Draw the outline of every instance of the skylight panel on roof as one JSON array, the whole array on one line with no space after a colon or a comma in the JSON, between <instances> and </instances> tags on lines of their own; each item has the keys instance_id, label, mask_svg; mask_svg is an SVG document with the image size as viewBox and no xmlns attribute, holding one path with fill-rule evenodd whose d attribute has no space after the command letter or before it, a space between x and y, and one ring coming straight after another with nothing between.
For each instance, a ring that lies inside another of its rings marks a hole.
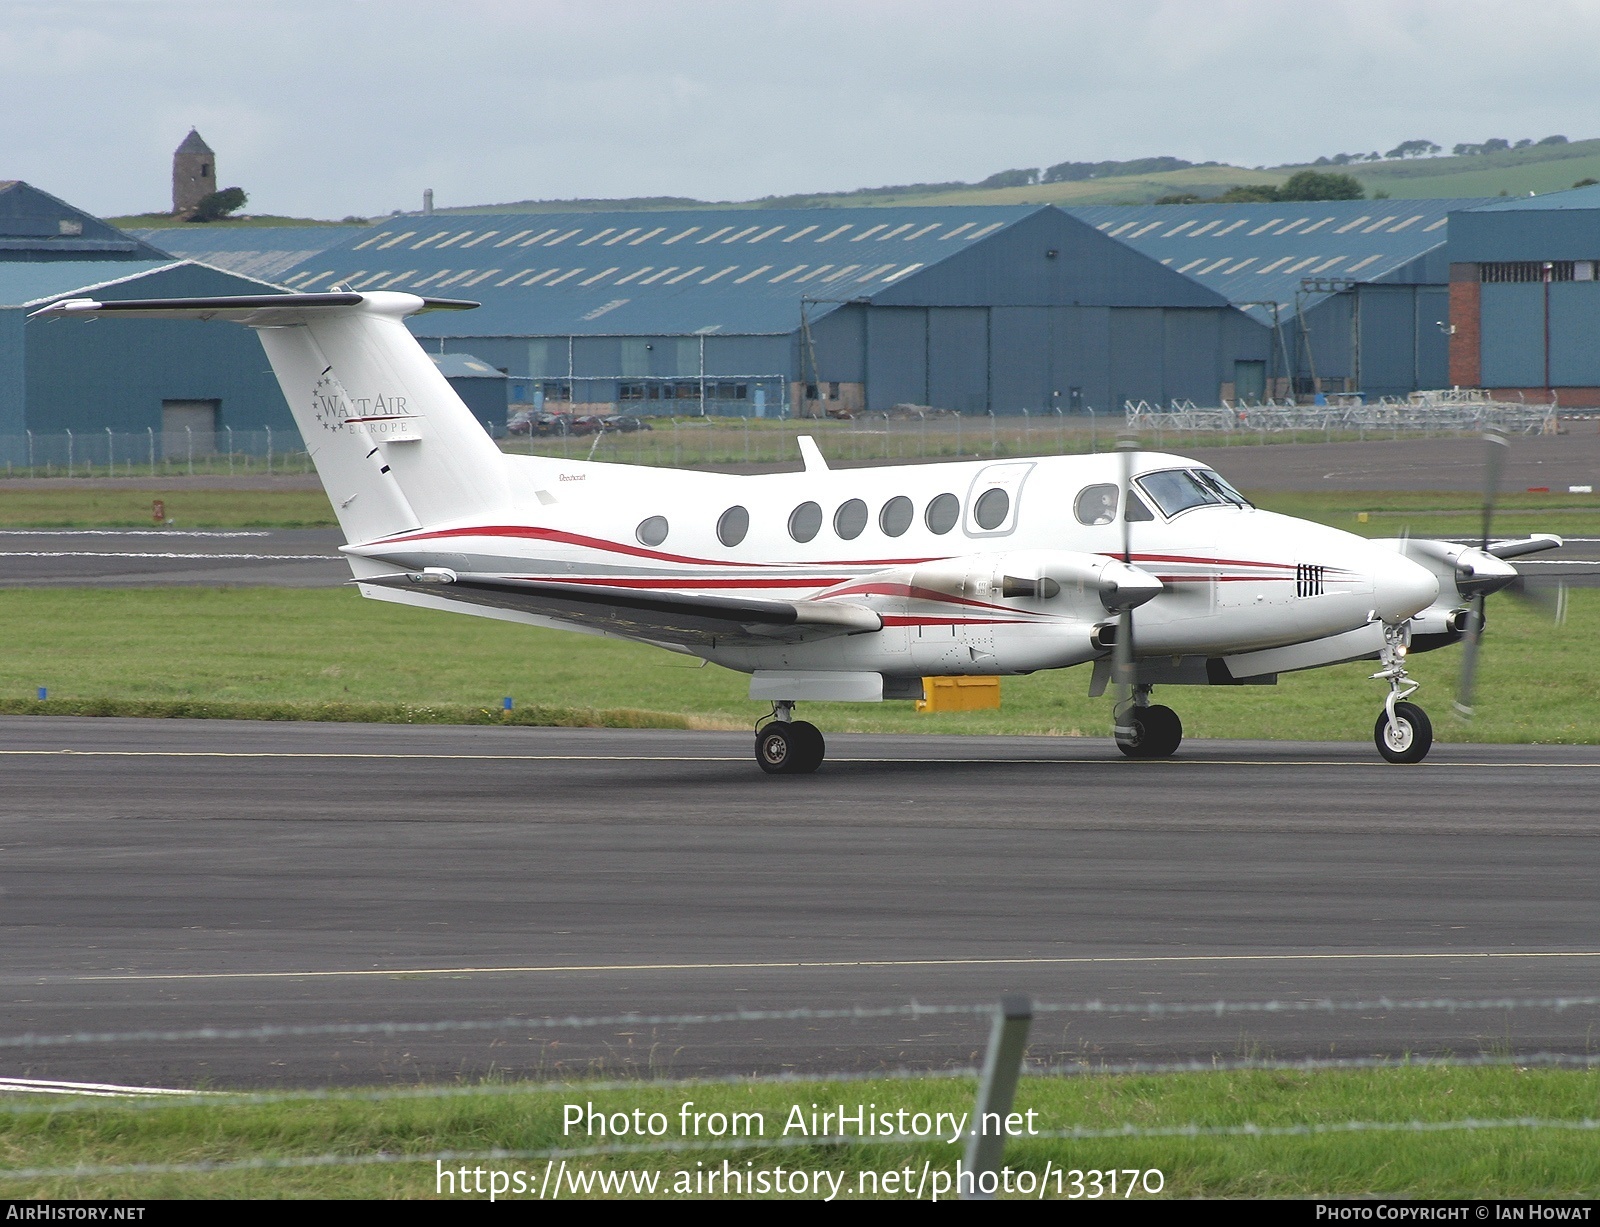
<instances>
[{"instance_id":1,"label":"skylight panel on roof","mask_svg":"<svg viewBox=\"0 0 1600 1227\"><path fill-rule=\"evenodd\" d=\"M475 233L471 230L466 230L437 244L435 250L443 249Z\"/></svg>"},{"instance_id":2,"label":"skylight panel on roof","mask_svg":"<svg viewBox=\"0 0 1600 1227\"><path fill-rule=\"evenodd\" d=\"M333 270L328 270L311 276L302 282L299 288L304 290L319 281L333 275Z\"/></svg>"},{"instance_id":3,"label":"skylight panel on roof","mask_svg":"<svg viewBox=\"0 0 1600 1227\"><path fill-rule=\"evenodd\" d=\"M342 284L347 285L353 281L364 276L369 271L365 269L361 269L348 274L339 280L336 284Z\"/></svg>"},{"instance_id":4,"label":"skylight panel on roof","mask_svg":"<svg viewBox=\"0 0 1600 1227\"><path fill-rule=\"evenodd\" d=\"M826 242L852 228L853 224L843 224L828 233L817 238L814 242L819 243Z\"/></svg>"},{"instance_id":5,"label":"skylight panel on roof","mask_svg":"<svg viewBox=\"0 0 1600 1227\"><path fill-rule=\"evenodd\" d=\"M386 289L401 283L405 281L416 274L418 270L414 269L410 269L395 276L386 281L381 288Z\"/></svg>"},{"instance_id":6,"label":"skylight panel on roof","mask_svg":"<svg viewBox=\"0 0 1600 1227\"><path fill-rule=\"evenodd\" d=\"M513 234L506 238L501 240L494 245L496 248L505 247L530 234L532 230L524 229Z\"/></svg>"},{"instance_id":7,"label":"skylight panel on roof","mask_svg":"<svg viewBox=\"0 0 1600 1227\"><path fill-rule=\"evenodd\" d=\"M1187 237L1198 237L1215 227L1221 224L1222 219L1214 219L1206 223L1191 231Z\"/></svg>"},{"instance_id":8,"label":"skylight panel on roof","mask_svg":"<svg viewBox=\"0 0 1600 1227\"><path fill-rule=\"evenodd\" d=\"M597 232L593 235L583 240L575 245L580 246L589 245L615 232L616 227L606 227Z\"/></svg>"},{"instance_id":9,"label":"skylight panel on roof","mask_svg":"<svg viewBox=\"0 0 1600 1227\"><path fill-rule=\"evenodd\" d=\"M439 278L447 275L451 271L448 269L441 269L418 281L413 288L419 288L428 284Z\"/></svg>"},{"instance_id":10,"label":"skylight panel on roof","mask_svg":"<svg viewBox=\"0 0 1600 1227\"><path fill-rule=\"evenodd\" d=\"M819 228L814 224L803 227L793 234L786 237L781 241L785 243L793 242Z\"/></svg>"},{"instance_id":11,"label":"skylight panel on roof","mask_svg":"<svg viewBox=\"0 0 1600 1227\"><path fill-rule=\"evenodd\" d=\"M671 245L699 231L700 226L691 226L668 239L663 241L663 245Z\"/></svg>"},{"instance_id":12,"label":"skylight panel on roof","mask_svg":"<svg viewBox=\"0 0 1600 1227\"><path fill-rule=\"evenodd\" d=\"M1335 220L1332 216L1325 217L1302 230L1299 235L1303 236L1309 234Z\"/></svg>"},{"instance_id":13,"label":"skylight panel on roof","mask_svg":"<svg viewBox=\"0 0 1600 1227\"><path fill-rule=\"evenodd\" d=\"M1230 256L1225 256L1216 260L1198 272L1197 275L1203 276L1212 273L1222 265L1230 262L1234 258Z\"/></svg>"},{"instance_id":14,"label":"skylight panel on roof","mask_svg":"<svg viewBox=\"0 0 1600 1227\"><path fill-rule=\"evenodd\" d=\"M387 241L379 244L375 250L383 250L394 246L408 238L414 236L417 232L413 230L400 233Z\"/></svg>"},{"instance_id":15,"label":"skylight panel on roof","mask_svg":"<svg viewBox=\"0 0 1600 1227\"><path fill-rule=\"evenodd\" d=\"M568 239L580 233L582 228L574 228L548 241L545 246L552 247L562 243Z\"/></svg>"},{"instance_id":16,"label":"skylight panel on roof","mask_svg":"<svg viewBox=\"0 0 1600 1227\"><path fill-rule=\"evenodd\" d=\"M1285 275L1290 275L1297 272L1320 259L1320 255L1314 255L1314 256L1304 259L1282 270Z\"/></svg>"},{"instance_id":17,"label":"skylight panel on roof","mask_svg":"<svg viewBox=\"0 0 1600 1227\"><path fill-rule=\"evenodd\" d=\"M700 284L709 284L719 279L728 273L734 270L739 266L735 265L725 267L705 278L701 279Z\"/></svg>"},{"instance_id":18,"label":"skylight panel on roof","mask_svg":"<svg viewBox=\"0 0 1600 1227\"><path fill-rule=\"evenodd\" d=\"M582 286L589 286L618 271L620 266L613 266L585 279L579 283Z\"/></svg>"},{"instance_id":19,"label":"skylight panel on roof","mask_svg":"<svg viewBox=\"0 0 1600 1227\"><path fill-rule=\"evenodd\" d=\"M732 230L733 226L724 226L716 230L695 241L697 246L709 243Z\"/></svg>"},{"instance_id":20,"label":"skylight panel on roof","mask_svg":"<svg viewBox=\"0 0 1600 1227\"><path fill-rule=\"evenodd\" d=\"M1169 265L1173 262L1171 257L1161 259L1160 263L1165 266Z\"/></svg>"},{"instance_id":21,"label":"skylight panel on roof","mask_svg":"<svg viewBox=\"0 0 1600 1227\"><path fill-rule=\"evenodd\" d=\"M552 227L544 230L523 241L519 246L526 247L539 243L550 235L554 233L556 228Z\"/></svg>"},{"instance_id":22,"label":"skylight panel on roof","mask_svg":"<svg viewBox=\"0 0 1600 1227\"><path fill-rule=\"evenodd\" d=\"M743 284L753 279L763 273L770 270L773 266L769 264L760 266L749 273L734 280L734 284Z\"/></svg>"},{"instance_id":23,"label":"skylight panel on roof","mask_svg":"<svg viewBox=\"0 0 1600 1227\"><path fill-rule=\"evenodd\" d=\"M966 236L963 241L973 241L979 239L996 230L1003 227L1006 223L1002 222L995 222L978 230L971 234Z\"/></svg>"},{"instance_id":24,"label":"skylight panel on roof","mask_svg":"<svg viewBox=\"0 0 1600 1227\"><path fill-rule=\"evenodd\" d=\"M629 242L630 246L642 244L651 238L663 232L667 227L658 226L642 234Z\"/></svg>"},{"instance_id":25,"label":"skylight panel on roof","mask_svg":"<svg viewBox=\"0 0 1600 1227\"><path fill-rule=\"evenodd\" d=\"M388 235L395 232L390 231L383 231L375 235L354 246L351 250L360 250L382 239Z\"/></svg>"},{"instance_id":26,"label":"skylight panel on roof","mask_svg":"<svg viewBox=\"0 0 1600 1227\"><path fill-rule=\"evenodd\" d=\"M449 234L449 230L442 230L428 236L411 245L411 250L417 250L434 243Z\"/></svg>"},{"instance_id":27,"label":"skylight panel on roof","mask_svg":"<svg viewBox=\"0 0 1600 1227\"><path fill-rule=\"evenodd\" d=\"M723 244L733 243L759 229L759 225L752 225L722 240Z\"/></svg>"},{"instance_id":28,"label":"skylight panel on roof","mask_svg":"<svg viewBox=\"0 0 1600 1227\"><path fill-rule=\"evenodd\" d=\"M953 239L976 224L973 222L967 222L959 225L947 233L941 236L939 241L948 241Z\"/></svg>"},{"instance_id":29,"label":"skylight panel on roof","mask_svg":"<svg viewBox=\"0 0 1600 1227\"><path fill-rule=\"evenodd\" d=\"M1274 236L1281 236L1289 233L1311 219L1307 217L1300 217L1291 222L1274 232Z\"/></svg>"},{"instance_id":30,"label":"skylight panel on roof","mask_svg":"<svg viewBox=\"0 0 1600 1227\"><path fill-rule=\"evenodd\" d=\"M1369 226L1363 228L1362 234L1372 233L1384 227L1393 221L1397 219L1399 215L1389 215L1376 222Z\"/></svg>"},{"instance_id":31,"label":"skylight panel on roof","mask_svg":"<svg viewBox=\"0 0 1600 1227\"><path fill-rule=\"evenodd\" d=\"M1181 273L1187 273L1205 261L1205 257L1198 257L1179 267L1177 271Z\"/></svg>"},{"instance_id":32,"label":"skylight panel on roof","mask_svg":"<svg viewBox=\"0 0 1600 1227\"><path fill-rule=\"evenodd\" d=\"M476 285L502 271L500 268L492 268L476 276L465 282L463 288L469 288Z\"/></svg>"},{"instance_id":33,"label":"skylight panel on roof","mask_svg":"<svg viewBox=\"0 0 1600 1227\"><path fill-rule=\"evenodd\" d=\"M615 245L623 241L640 230L640 227L632 227L622 231L613 237L605 241L604 245L609 246Z\"/></svg>"},{"instance_id":34,"label":"skylight panel on roof","mask_svg":"<svg viewBox=\"0 0 1600 1227\"><path fill-rule=\"evenodd\" d=\"M1370 220L1371 215L1362 215L1345 224L1337 228L1333 233L1342 234L1350 231Z\"/></svg>"},{"instance_id":35,"label":"skylight panel on roof","mask_svg":"<svg viewBox=\"0 0 1600 1227\"><path fill-rule=\"evenodd\" d=\"M1248 266L1256 261L1259 257L1249 257L1240 261L1224 271L1223 276L1230 276L1238 273Z\"/></svg>"},{"instance_id":36,"label":"skylight panel on roof","mask_svg":"<svg viewBox=\"0 0 1600 1227\"><path fill-rule=\"evenodd\" d=\"M795 284L805 283L835 267L832 263L828 263L819 266L811 272L799 278Z\"/></svg>"},{"instance_id":37,"label":"skylight panel on roof","mask_svg":"<svg viewBox=\"0 0 1600 1227\"><path fill-rule=\"evenodd\" d=\"M1271 272L1295 258L1292 256L1283 256L1260 268L1255 270L1257 275L1263 275Z\"/></svg>"},{"instance_id":38,"label":"skylight panel on roof","mask_svg":"<svg viewBox=\"0 0 1600 1227\"><path fill-rule=\"evenodd\" d=\"M1275 217L1247 232L1248 235L1253 236L1258 235L1270 229L1274 226L1281 224L1285 219L1281 217Z\"/></svg>"},{"instance_id":39,"label":"skylight panel on roof","mask_svg":"<svg viewBox=\"0 0 1600 1227\"><path fill-rule=\"evenodd\" d=\"M876 267L856 279L859 282L867 282L894 268L894 263L890 262Z\"/></svg>"},{"instance_id":40,"label":"skylight panel on roof","mask_svg":"<svg viewBox=\"0 0 1600 1227\"><path fill-rule=\"evenodd\" d=\"M1109 231L1109 237L1118 237L1131 228L1139 223L1135 221L1128 221L1117 227L1116 229Z\"/></svg>"},{"instance_id":41,"label":"skylight panel on roof","mask_svg":"<svg viewBox=\"0 0 1600 1227\"><path fill-rule=\"evenodd\" d=\"M1448 221L1448 215L1423 228L1424 233L1438 229L1447 225Z\"/></svg>"},{"instance_id":42,"label":"skylight panel on roof","mask_svg":"<svg viewBox=\"0 0 1600 1227\"><path fill-rule=\"evenodd\" d=\"M438 282L435 288L443 288L458 282L474 273L476 270L470 268Z\"/></svg>"},{"instance_id":43,"label":"skylight panel on roof","mask_svg":"<svg viewBox=\"0 0 1600 1227\"><path fill-rule=\"evenodd\" d=\"M1164 232L1160 237L1163 238L1169 238L1194 225L1197 219L1192 219L1180 223L1171 229ZM1118 233L1114 231L1113 234Z\"/></svg>"},{"instance_id":44,"label":"skylight panel on roof","mask_svg":"<svg viewBox=\"0 0 1600 1227\"><path fill-rule=\"evenodd\" d=\"M558 268L550 268L536 274L523 282L523 288L531 287L536 285L557 272Z\"/></svg>"},{"instance_id":45,"label":"skylight panel on roof","mask_svg":"<svg viewBox=\"0 0 1600 1227\"><path fill-rule=\"evenodd\" d=\"M1129 234L1128 239L1136 239L1151 231L1160 227L1163 223L1159 221L1155 221L1147 224Z\"/></svg>"},{"instance_id":46,"label":"skylight panel on roof","mask_svg":"<svg viewBox=\"0 0 1600 1227\"><path fill-rule=\"evenodd\" d=\"M906 276L918 269L925 266L923 262L918 262L909 265L895 273L884 278L885 282L891 282Z\"/></svg>"},{"instance_id":47,"label":"skylight panel on roof","mask_svg":"<svg viewBox=\"0 0 1600 1227\"><path fill-rule=\"evenodd\" d=\"M1384 258L1383 253L1370 256L1363 260L1349 267L1346 271L1347 274L1352 274L1369 265Z\"/></svg>"},{"instance_id":48,"label":"skylight panel on roof","mask_svg":"<svg viewBox=\"0 0 1600 1227\"><path fill-rule=\"evenodd\" d=\"M1247 224L1248 219L1242 218L1231 223L1222 229L1216 231L1212 237L1222 237ZM1155 223L1152 225L1157 225L1160 223Z\"/></svg>"},{"instance_id":49,"label":"skylight panel on roof","mask_svg":"<svg viewBox=\"0 0 1600 1227\"><path fill-rule=\"evenodd\" d=\"M1107 230L1113 224L1110 220L1099 224L1096 228L1102 232Z\"/></svg>"},{"instance_id":50,"label":"skylight panel on roof","mask_svg":"<svg viewBox=\"0 0 1600 1227\"><path fill-rule=\"evenodd\" d=\"M669 285L676 284L704 270L705 266L695 266L675 276L670 278L664 283Z\"/></svg>"},{"instance_id":51,"label":"skylight panel on roof","mask_svg":"<svg viewBox=\"0 0 1600 1227\"><path fill-rule=\"evenodd\" d=\"M859 263L844 265L837 271L822 279L824 284L833 282L847 276L861 267Z\"/></svg>"},{"instance_id":52,"label":"skylight panel on roof","mask_svg":"<svg viewBox=\"0 0 1600 1227\"><path fill-rule=\"evenodd\" d=\"M886 229L888 223L881 223L873 226L852 237L850 241L855 242L863 241L879 231Z\"/></svg>"},{"instance_id":53,"label":"skylight panel on roof","mask_svg":"<svg viewBox=\"0 0 1600 1227\"><path fill-rule=\"evenodd\" d=\"M676 271L681 266L667 266L667 267L640 281L639 285L648 285Z\"/></svg>"},{"instance_id":54,"label":"skylight panel on roof","mask_svg":"<svg viewBox=\"0 0 1600 1227\"><path fill-rule=\"evenodd\" d=\"M775 284L783 281L801 271L808 266L804 264L798 264L775 277L769 279L769 284Z\"/></svg>"},{"instance_id":55,"label":"skylight panel on roof","mask_svg":"<svg viewBox=\"0 0 1600 1227\"><path fill-rule=\"evenodd\" d=\"M940 223L931 223L905 236L903 240L909 242L917 239L937 228Z\"/></svg>"},{"instance_id":56,"label":"skylight panel on roof","mask_svg":"<svg viewBox=\"0 0 1600 1227\"><path fill-rule=\"evenodd\" d=\"M748 241L753 244L759 242L783 229L785 227L781 224L770 227Z\"/></svg>"},{"instance_id":57,"label":"skylight panel on roof","mask_svg":"<svg viewBox=\"0 0 1600 1227\"><path fill-rule=\"evenodd\" d=\"M389 275L390 270L381 270L366 278L358 285L353 284L353 278L351 279L352 283L351 289L360 289L365 288L372 283Z\"/></svg>"},{"instance_id":58,"label":"skylight panel on roof","mask_svg":"<svg viewBox=\"0 0 1600 1227\"><path fill-rule=\"evenodd\" d=\"M584 271L584 267L577 267L545 283L545 288L549 288L578 275Z\"/></svg>"},{"instance_id":59,"label":"skylight panel on roof","mask_svg":"<svg viewBox=\"0 0 1600 1227\"><path fill-rule=\"evenodd\" d=\"M1411 217L1390 228L1388 233L1397 233L1423 219L1423 215L1418 214Z\"/></svg>"},{"instance_id":60,"label":"skylight panel on roof","mask_svg":"<svg viewBox=\"0 0 1600 1227\"><path fill-rule=\"evenodd\" d=\"M878 237L877 241L886 241L895 237L912 228L916 224L913 222L906 222L883 234Z\"/></svg>"},{"instance_id":61,"label":"skylight panel on roof","mask_svg":"<svg viewBox=\"0 0 1600 1227\"><path fill-rule=\"evenodd\" d=\"M528 274L534 271L532 268L525 268L512 275L503 279L495 284L497 288L506 286Z\"/></svg>"},{"instance_id":62,"label":"skylight panel on roof","mask_svg":"<svg viewBox=\"0 0 1600 1227\"><path fill-rule=\"evenodd\" d=\"M620 286L629 282L651 271L654 266L646 266L635 270L618 279L615 285Z\"/></svg>"},{"instance_id":63,"label":"skylight panel on roof","mask_svg":"<svg viewBox=\"0 0 1600 1227\"><path fill-rule=\"evenodd\" d=\"M498 229L486 231L477 237L462 245L463 249L469 248L487 240L500 232Z\"/></svg>"},{"instance_id":64,"label":"skylight panel on roof","mask_svg":"<svg viewBox=\"0 0 1600 1227\"><path fill-rule=\"evenodd\" d=\"M282 284L290 286L308 276L306 272L301 272L285 279ZM316 274L316 277L328 276L328 272Z\"/></svg>"},{"instance_id":65,"label":"skylight panel on roof","mask_svg":"<svg viewBox=\"0 0 1600 1227\"><path fill-rule=\"evenodd\" d=\"M1311 270L1312 275L1319 275L1324 273L1344 260L1346 256L1336 256L1324 262L1315 268Z\"/></svg>"}]
</instances>

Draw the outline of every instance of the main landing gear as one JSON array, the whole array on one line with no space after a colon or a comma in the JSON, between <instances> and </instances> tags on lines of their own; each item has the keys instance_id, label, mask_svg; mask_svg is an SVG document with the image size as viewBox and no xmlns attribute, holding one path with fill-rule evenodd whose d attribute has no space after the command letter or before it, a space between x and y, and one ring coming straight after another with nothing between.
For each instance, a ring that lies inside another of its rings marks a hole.
<instances>
[{"instance_id":1,"label":"main landing gear","mask_svg":"<svg viewBox=\"0 0 1600 1227\"><path fill-rule=\"evenodd\" d=\"M793 721L794 706L793 702L775 702L770 716L758 723L755 742L755 756L762 770L768 774L804 774L816 771L825 757L825 741L819 729L807 721Z\"/></svg>"},{"instance_id":2,"label":"main landing gear","mask_svg":"<svg viewBox=\"0 0 1600 1227\"><path fill-rule=\"evenodd\" d=\"M1433 739L1431 722L1421 707L1406 701L1420 685L1407 674L1405 663L1410 637L1410 623L1384 625L1385 643L1380 656L1381 669L1369 680L1386 680L1391 689L1374 727L1374 740L1381 757L1392 763L1419 763L1428 755Z\"/></svg>"},{"instance_id":3,"label":"main landing gear","mask_svg":"<svg viewBox=\"0 0 1600 1227\"><path fill-rule=\"evenodd\" d=\"M1150 686L1139 686L1134 689L1133 700L1115 713L1114 735L1118 749L1127 757L1135 759L1152 759L1171 757L1182 742L1183 730L1180 718L1170 707L1149 704Z\"/></svg>"}]
</instances>

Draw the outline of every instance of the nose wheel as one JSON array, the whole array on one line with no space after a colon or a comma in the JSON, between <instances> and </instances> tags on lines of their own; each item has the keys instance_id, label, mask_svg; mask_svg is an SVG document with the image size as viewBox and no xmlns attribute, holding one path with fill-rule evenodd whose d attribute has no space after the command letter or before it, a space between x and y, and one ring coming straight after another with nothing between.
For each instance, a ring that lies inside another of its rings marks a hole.
<instances>
[{"instance_id":1,"label":"nose wheel","mask_svg":"<svg viewBox=\"0 0 1600 1227\"><path fill-rule=\"evenodd\" d=\"M1162 705L1140 705L1136 702L1118 713L1115 723L1114 734L1118 749L1127 757L1135 759L1153 759L1170 757L1177 751L1184 735L1181 720L1173 709Z\"/></svg>"},{"instance_id":2,"label":"nose wheel","mask_svg":"<svg viewBox=\"0 0 1600 1227\"><path fill-rule=\"evenodd\" d=\"M1390 692L1375 724L1374 739L1377 750L1386 761L1399 764L1419 763L1427 756L1433 741L1432 723L1421 707L1406 700L1419 688L1419 684L1407 674L1406 661L1410 637L1410 623L1384 625L1385 643L1380 656L1381 669L1369 679L1389 682Z\"/></svg>"},{"instance_id":3,"label":"nose wheel","mask_svg":"<svg viewBox=\"0 0 1600 1227\"><path fill-rule=\"evenodd\" d=\"M793 703L775 703L771 717L767 721L758 725L755 742L755 754L758 764L769 775L813 773L822 764L826 750L824 736L815 725L805 721L793 721Z\"/></svg>"}]
</instances>

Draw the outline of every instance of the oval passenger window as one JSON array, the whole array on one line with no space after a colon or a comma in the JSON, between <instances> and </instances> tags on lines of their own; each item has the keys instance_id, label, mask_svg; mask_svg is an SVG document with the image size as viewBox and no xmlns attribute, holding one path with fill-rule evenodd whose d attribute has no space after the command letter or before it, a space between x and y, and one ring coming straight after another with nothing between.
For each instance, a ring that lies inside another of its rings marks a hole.
<instances>
[{"instance_id":1,"label":"oval passenger window","mask_svg":"<svg viewBox=\"0 0 1600 1227\"><path fill-rule=\"evenodd\" d=\"M1010 496L1005 490L998 488L991 488L978 497L973 512L974 520L984 530L996 530L1004 524L1010 509Z\"/></svg>"},{"instance_id":2,"label":"oval passenger window","mask_svg":"<svg viewBox=\"0 0 1600 1227\"><path fill-rule=\"evenodd\" d=\"M636 530L636 537L641 544L652 547L660 545L666 540L669 530L669 525L666 518L658 515L647 518L640 523Z\"/></svg>"},{"instance_id":3,"label":"oval passenger window","mask_svg":"<svg viewBox=\"0 0 1600 1227\"><path fill-rule=\"evenodd\" d=\"M795 507L789 518L788 529L791 538L798 542L804 543L813 540L820 530L823 516L821 506L812 500Z\"/></svg>"},{"instance_id":4,"label":"oval passenger window","mask_svg":"<svg viewBox=\"0 0 1600 1227\"><path fill-rule=\"evenodd\" d=\"M868 520L868 509L866 503L859 499L851 499L840 505L834 516L834 530L840 538L848 540L858 537L864 529Z\"/></svg>"},{"instance_id":5,"label":"oval passenger window","mask_svg":"<svg viewBox=\"0 0 1600 1227\"><path fill-rule=\"evenodd\" d=\"M899 537L908 530L914 517L914 505L907 496L895 496L886 502L880 510L879 521L880 527L884 534L891 537Z\"/></svg>"},{"instance_id":6,"label":"oval passenger window","mask_svg":"<svg viewBox=\"0 0 1600 1227\"><path fill-rule=\"evenodd\" d=\"M931 532L941 535L947 533L953 529L959 519L960 509L959 499L953 494L945 493L937 496L929 502L925 512L925 523Z\"/></svg>"},{"instance_id":7,"label":"oval passenger window","mask_svg":"<svg viewBox=\"0 0 1600 1227\"><path fill-rule=\"evenodd\" d=\"M1089 526L1109 524L1115 520L1118 502L1118 486L1109 483L1089 486L1078 495L1075 504L1075 514L1079 523Z\"/></svg>"},{"instance_id":8,"label":"oval passenger window","mask_svg":"<svg viewBox=\"0 0 1600 1227\"><path fill-rule=\"evenodd\" d=\"M736 505L726 510L719 519L717 526L717 535L723 545L731 548L740 544L747 534L749 523L749 515L746 508Z\"/></svg>"}]
</instances>

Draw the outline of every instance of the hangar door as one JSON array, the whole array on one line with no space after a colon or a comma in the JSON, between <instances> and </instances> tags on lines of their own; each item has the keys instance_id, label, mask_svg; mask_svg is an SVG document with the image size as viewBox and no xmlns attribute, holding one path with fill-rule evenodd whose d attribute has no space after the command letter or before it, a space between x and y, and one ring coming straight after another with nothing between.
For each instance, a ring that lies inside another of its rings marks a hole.
<instances>
[{"instance_id":1,"label":"hangar door","mask_svg":"<svg viewBox=\"0 0 1600 1227\"><path fill-rule=\"evenodd\" d=\"M964 414L983 413L988 409L988 372L989 360L988 311L984 308L935 307L928 310L928 405L938 408L955 410Z\"/></svg>"},{"instance_id":2,"label":"hangar door","mask_svg":"<svg viewBox=\"0 0 1600 1227\"><path fill-rule=\"evenodd\" d=\"M167 399L162 401L162 444L163 456L168 459L183 459L189 456L213 455L217 452L216 439L221 401L213 399L196 400Z\"/></svg>"}]
</instances>

